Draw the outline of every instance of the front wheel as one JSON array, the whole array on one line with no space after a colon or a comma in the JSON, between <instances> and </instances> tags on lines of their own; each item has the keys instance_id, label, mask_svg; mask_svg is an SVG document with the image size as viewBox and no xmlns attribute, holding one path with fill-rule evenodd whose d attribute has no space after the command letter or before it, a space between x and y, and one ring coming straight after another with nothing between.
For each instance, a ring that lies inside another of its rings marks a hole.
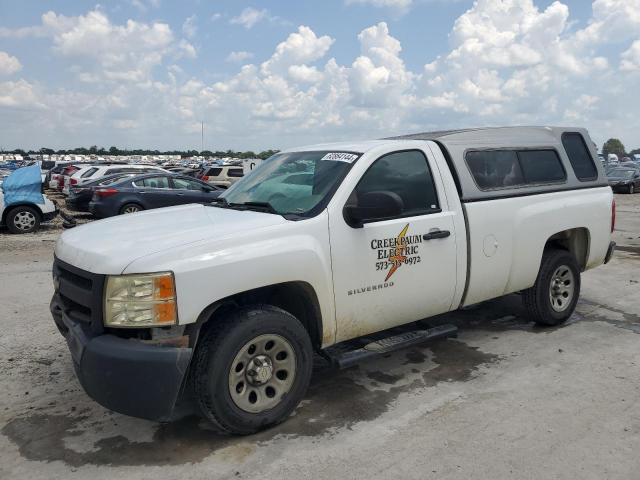
<instances>
[{"instance_id":1,"label":"front wheel","mask_svg":"<svg viewBox=\"0 0 640 480\"><path fill-rule=\"evenodd\" d=\"M313 351L308 333L300 322L290 314L278 308L270 306L256 306L240 309L220 319L205 333L196 350L192 378L197 401L202 412L220 432L228 434L251 434L279 423L287 418L304 396L311 376Z\"/></svg>"},{"instance_id":2,"label":"front wheel","mask_svg":"<svg viewBox=\"0 0 640 480\"><path fill-rule=\"evenodd\" d=\"M628 192L629 194L633 194L635 193L635 189L634 184L630 184L628 188Z\"/></svg>"},{"instance_id":3,"label":"front wheel","mask_svg":"<svg viewBox=\"0 0 640 480\"><path fill-rule=\"evenodd\" d=\"M7 227L11 233L18 234L30 233L36 231L39 227L41 219L38 211L31 207L27 206L19 206L9 211L6 218Z\"/></svg>"},{"instance_id":4,"label":"front wheel","mask_svg":"<svg viewBox=\"0 0 640 480\"><path fill-rule=\"evenodd\" d=\"M524 291L523 296L524 305L530 318L539 325L554 326L563 322L569 318L575 309L580 294L580 272L574 256L566 250L552 249L544 252L536 282L534 286Z\"/></svg>"}]
</instances>

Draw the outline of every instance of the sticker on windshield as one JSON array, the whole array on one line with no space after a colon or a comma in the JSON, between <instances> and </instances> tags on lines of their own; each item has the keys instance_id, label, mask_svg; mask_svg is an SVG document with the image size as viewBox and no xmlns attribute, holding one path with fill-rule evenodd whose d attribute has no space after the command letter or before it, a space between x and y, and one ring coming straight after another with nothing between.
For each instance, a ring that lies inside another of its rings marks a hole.
<instances>
[{"instance_id":1,"label":"sticker on windshield","mask_svg":"<svg viewBox=\"0 0 640 480\"><path fill-rule=\"evenodd\" d=\"M357 159L358 155L350 153L340 152L328 153L320 159L326 161L339 161L349 163L351 163Z\"/></svg>"}]
</instances>

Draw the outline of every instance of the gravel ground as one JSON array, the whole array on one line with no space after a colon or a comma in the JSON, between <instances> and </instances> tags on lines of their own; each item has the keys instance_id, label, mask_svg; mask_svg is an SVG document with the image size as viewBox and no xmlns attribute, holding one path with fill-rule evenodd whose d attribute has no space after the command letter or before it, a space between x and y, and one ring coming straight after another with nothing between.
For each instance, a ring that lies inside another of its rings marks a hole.
<instances>
[{"instance_id":1,"label":"gravel ground","mask_svg":"<svg viewBox=\"0 0 640 480\"><path fill-rule=\"evenodd\" d=\"M341 372L317 367L307 398L286 423L263 434L241 438L225 438L212 433L205 422L190 413L173 423L162 424L126 417L103 409L84 394L73 374L69 353L47 310L52 290L50 268L54 243L61 230L60 221L33 235L12 236L0 231L0 365L0 478L22 479L125 478L133 479L248 478L425 478L640 479L640 406L637 401L640 393L640 196L617 195L619 250L610 264L583 275L583 294L574 317L560 328L538 329L524 319L518 296L511 296L446 316L446 320L460 325L460 337L394 353Z\"/></svg>"}]
</instances>

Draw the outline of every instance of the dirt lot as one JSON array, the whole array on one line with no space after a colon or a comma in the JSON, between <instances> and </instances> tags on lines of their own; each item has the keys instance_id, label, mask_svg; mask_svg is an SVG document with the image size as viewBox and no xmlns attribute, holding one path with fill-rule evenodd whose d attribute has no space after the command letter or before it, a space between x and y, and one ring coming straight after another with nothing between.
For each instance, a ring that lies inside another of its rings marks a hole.
<instances>
[{"instance_id":1,"label":"dirt lot","mask_svg":"<svg viewBox=\"0 0 640 480\"><path fill-rule=\"evenodd\" d=\"M49 315L48 304L52 291L50 267L54 243L61 231L58 224L30 236L10 236L0 232L0 365L0 478L24 479L203 478L425 478L640 479L640 282L640 196L617 195L619 251L609 265L584 274L582 299L574 316L564 327L549 329L537 329L524 319L517 295L446 316L462 328L459 337L396 353L341 372L317 367L307 398L285 425L249 438L222 438L209 431L206 423L190 413L174 423L160 424L119 415L105 410L85 396L73 374L69 353Z\"/></svg>"}]
</instances>

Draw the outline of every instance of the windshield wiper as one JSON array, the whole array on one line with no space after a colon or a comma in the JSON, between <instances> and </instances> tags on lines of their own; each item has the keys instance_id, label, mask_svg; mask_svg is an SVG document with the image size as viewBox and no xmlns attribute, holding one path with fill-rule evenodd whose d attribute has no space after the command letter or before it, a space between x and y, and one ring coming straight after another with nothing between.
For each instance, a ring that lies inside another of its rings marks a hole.
<instances>
[{"instance_id":1,"label":"windshield wiper","mask_svg":"<svg viewBox=\"0 0 640 480\"><path fill-rule=\"evenodd\" d=\"M230 208L230 205L226 199L227 198L220 197L216 197L218 198L213 199L210 204L224 208Z\"/></svg>"},{"instance_id":2,"label":"windshield wiper","mask_svg":"<svg viewBox=\"0 0 640 480\"><path fill-rule=\"evenodd\" d=\"M269 213L275 214L279 214L269 202L248 201L250 202L237 203L233 203L227 204L231 207L244 207L248 210L252 210L257 209L260 211L265 211Z\"/></svg>"}]
</instances>

